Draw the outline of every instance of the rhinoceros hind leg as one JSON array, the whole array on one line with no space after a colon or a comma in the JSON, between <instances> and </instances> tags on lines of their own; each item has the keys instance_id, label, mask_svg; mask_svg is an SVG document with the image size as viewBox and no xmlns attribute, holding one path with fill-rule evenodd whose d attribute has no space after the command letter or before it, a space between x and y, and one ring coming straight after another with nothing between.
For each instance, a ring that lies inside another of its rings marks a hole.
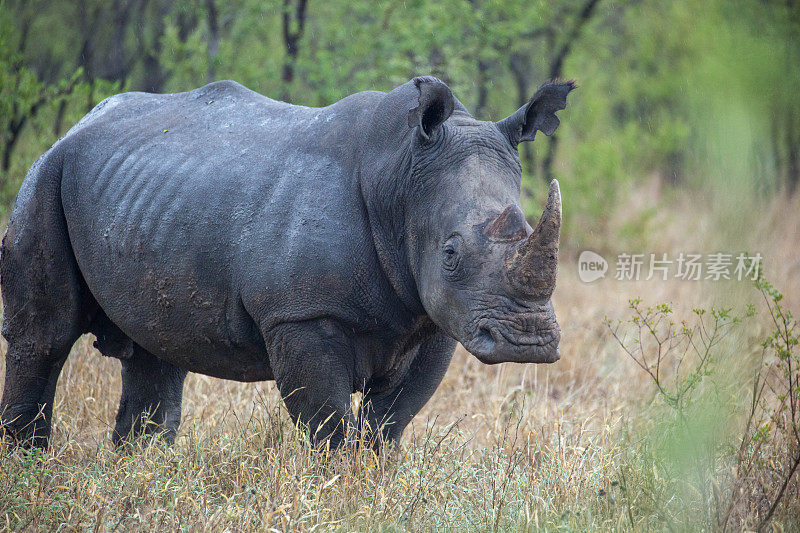
<instances>
[{"instance_id":1,"label":"rhinoceros hind leg","mask_svg":"<svg viewBox=\"0 0 800 533\"><path fill-rule=\"evenodd\" d=\"M38 353L12 342L6 354L6 369L5 386L0 411L2 422L0 429L0 438L10 439L12 443L27 447L35 447L46 448L50 438L54 399L57 381L68 354L68 348L57 352Z\"/></svg>"},{"instance_id":2,"label":"rhinoceros hind leg","mask_svg":"<svg viewBox=\"0 0 800 533\"><path fill-rule=\"evenodd\" d=\"M2 401L0 405L0 433L20 444L45 447L50 433L54 396L58 377L72 345L86 329L88 319L93 313L94 300L89 294L73 254L62 207L60 193L61 166L57 155L51 150L40 158L31 168L21 190L2 242L0 257L0 276L2 280L3 318L3 334L9 344L6 354L6 370Z\"/></svg>"},{"instance_id":3,"label":"rhinoceros hind leg","mask_svg":"<svg viewBox=\"0 0 800 533\"><path fill-rule=\"evenodd\" d=\"M174 441L181 418L181 410L183 386L187 371L159 359L139 346L134 344L132 357L122 360L122 393L112 440L117 446L145 435L156 435L169 444Z\"/></svg>"}]
</instances>

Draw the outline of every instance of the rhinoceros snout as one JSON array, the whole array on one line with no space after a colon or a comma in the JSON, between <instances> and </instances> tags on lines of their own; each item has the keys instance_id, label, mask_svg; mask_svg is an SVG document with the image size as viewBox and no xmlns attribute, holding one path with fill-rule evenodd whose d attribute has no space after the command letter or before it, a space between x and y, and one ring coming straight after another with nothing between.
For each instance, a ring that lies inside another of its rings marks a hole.
<instances>
[{"instance_id":1,"label":"rhinoceros snout","mask_svg":"<svg viewBox=\"0 0 800 533\"><path fill-rule=\"evenodd\" d=\"M485 364L496 364L504 362L531 363L554 363L560 359L560 329L555 322L550 329L525 336L521 336L511 332L505 332L500 326L480 326L472 338L464 343L464 348Z\"/></svg>"}]
</instances>

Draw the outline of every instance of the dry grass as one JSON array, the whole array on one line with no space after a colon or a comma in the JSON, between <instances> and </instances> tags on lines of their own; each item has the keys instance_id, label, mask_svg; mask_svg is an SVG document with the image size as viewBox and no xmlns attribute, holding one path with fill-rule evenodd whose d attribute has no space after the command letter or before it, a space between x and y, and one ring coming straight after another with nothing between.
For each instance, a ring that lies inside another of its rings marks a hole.
<instances>
[{"instance_id":1,"label":"dry grass","mask_svg":"<svg viewBox=\"0 0 800 533\"><path fill-rule=\"evenodd\" d=\"M86 337L75 346L59 381L52 446L48 452L29 454L0 447L0 529L191 530L439 530L640 530L703 527L704 495L694 493L692 483L661 468L653 441L661 411L648 379L621 352L602 324L603 317L620 318L626 315L628 299L639 296L649 302L672 301L680 314L733 296L738 299L752 289L731 285L723 287L684 281L617 282L609 279L588 285L577 280L575 252L564 254L555 304L563 330L562 361L552 366L513 365L486 367L460 348L440 389L407 430L400 450L387 456L348 452L326 459L311 451L289 422L273 384L240 384L191 374L186 382L182 426L174 447L149 446L127 454L112 449L109 437L120 393L119 362L98 355ZM799 271L800 203L776 203L766 210L743 248L764 253L769 276L787 295L787 305L800 310ZM655 251L714 250L718 247L701 228L709 229L712 222L691 207L652 221L648 244ZM767 333L758 320L732 346L740 355L752 353L755 340ZM776 514L776 525L798 529L797 503ZM754 524L758 506L738 513L738 528ZM796 484L789 498L798 498Z\"/></svg>"}]
</instances>

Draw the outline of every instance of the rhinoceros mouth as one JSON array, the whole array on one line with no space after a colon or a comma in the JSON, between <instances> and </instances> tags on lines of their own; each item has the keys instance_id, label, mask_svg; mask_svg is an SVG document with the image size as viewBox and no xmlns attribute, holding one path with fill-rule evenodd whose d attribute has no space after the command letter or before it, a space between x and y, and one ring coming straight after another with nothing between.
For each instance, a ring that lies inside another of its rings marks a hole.
<instances>
[{"instance_id":1,"label":"rhinoceros mouth","mask_svg":"<svg viewBox=\"0 0 800 533\"><path fill-rule=\"evenodd\" d=\"M554 363L560 359L560 353L558 348L560 339L560 332L557 327L546 332L512 339L503 334L502 328L481 325L471 339L464 344L465 348L482 362L486 364L497 364L503 362L536 363Z\"/></svg>"}]
</instances>

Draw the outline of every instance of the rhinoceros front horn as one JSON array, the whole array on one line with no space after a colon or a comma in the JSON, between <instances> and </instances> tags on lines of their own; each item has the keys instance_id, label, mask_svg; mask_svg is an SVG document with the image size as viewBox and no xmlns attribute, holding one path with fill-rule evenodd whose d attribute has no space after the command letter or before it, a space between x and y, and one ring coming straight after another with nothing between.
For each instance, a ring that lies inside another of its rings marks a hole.
<instances>
[{"instance_id":1,"label":"rhinoceros front horn","mask_svg":"<svg viewBox=\"0 0 800 533\"><path fill-rule=\"evenodd\" d=\"M508 264L509 280L514 288L526 296L536 299L546 299L551 296L555 286L557 272L559 237L562 213L560 191L557 180L553 180L550 185L547 203L538 224L530 236L518 246L516 250L511 254Z\"/></svg>"}]
</instances>

